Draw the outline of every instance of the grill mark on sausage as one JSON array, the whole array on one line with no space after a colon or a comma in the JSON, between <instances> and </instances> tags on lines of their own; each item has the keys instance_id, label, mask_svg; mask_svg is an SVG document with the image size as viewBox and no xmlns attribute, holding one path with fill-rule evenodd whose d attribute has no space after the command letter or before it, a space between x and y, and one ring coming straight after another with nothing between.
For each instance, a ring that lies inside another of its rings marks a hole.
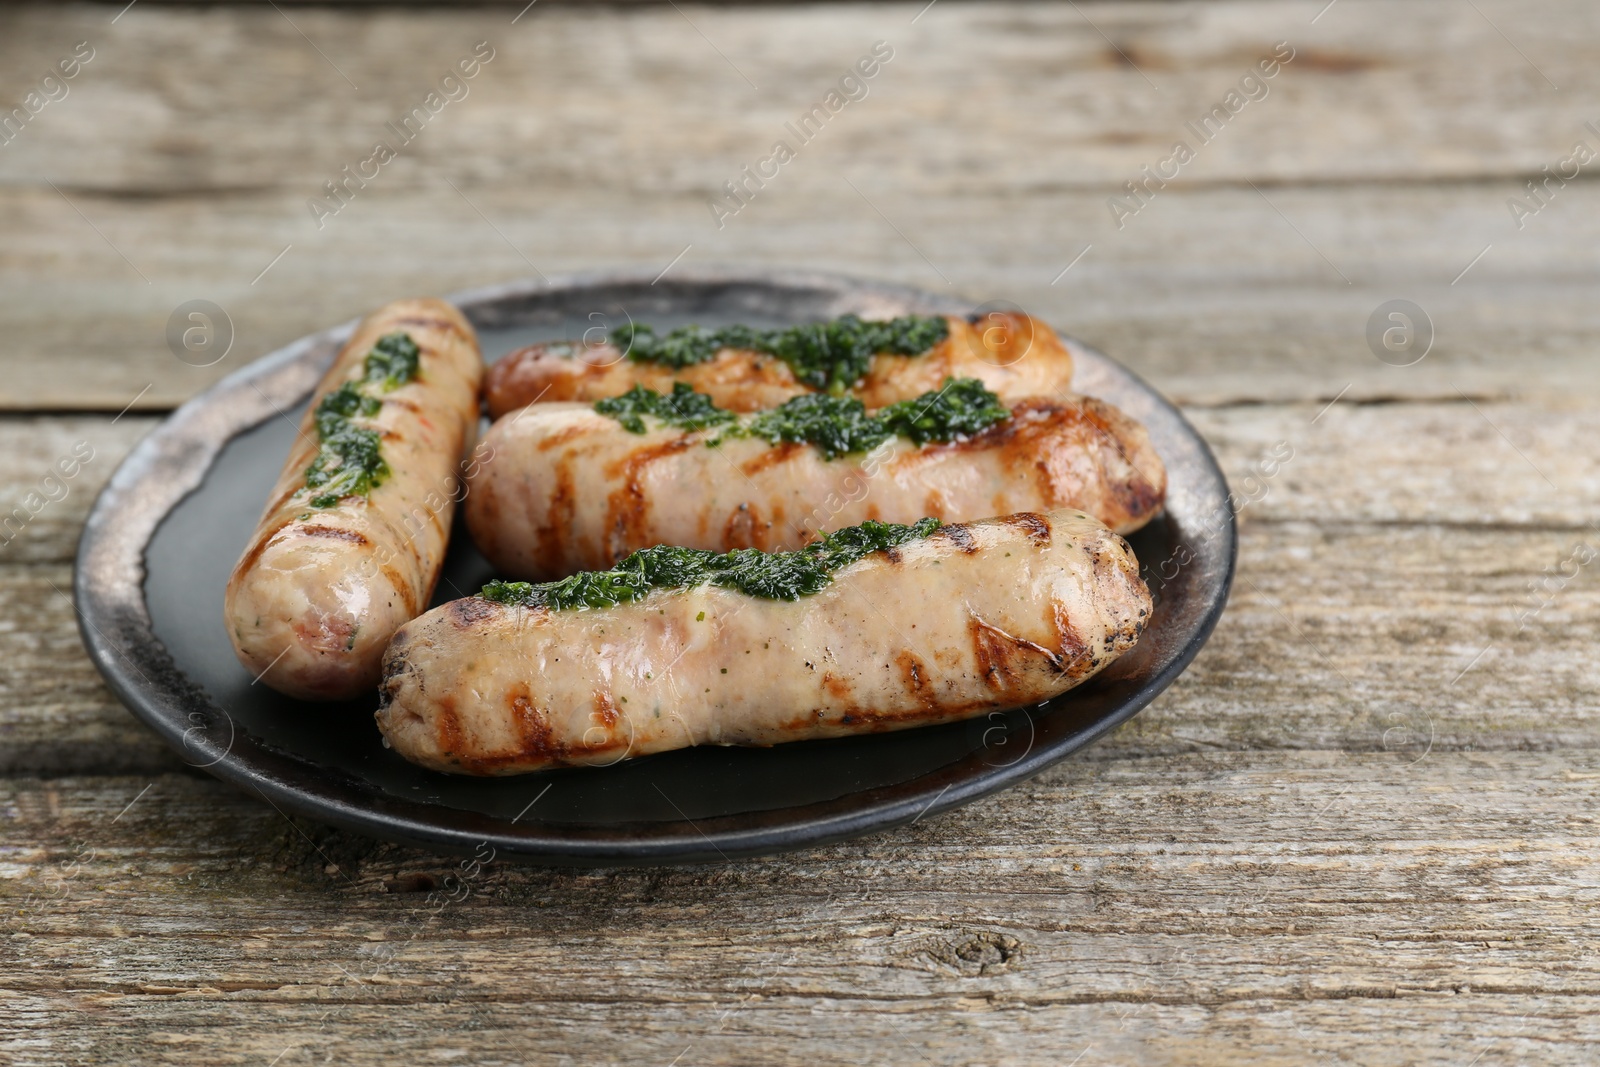
<instances>
[{"instance_id":1,"label":"grill mark on sausage","mask_svg":"<svg viewBox=\"0 0 1600 1067\"><path fill-rule=\"evenodd\" d=\"M463 765L468 765L468 760L460 755L463 740L460 717L455 699L450 693L440 693L436 698L436 710L435 719L436 741L442 753Z\"/></svg>"},{"instance_id":2,"label":"grill mark on sausage","mask_svg":"<svg viewBox=\"0 0 1600 1067\"><path fill-rule=\"evenodd\" d=\"M1086 676L1098 666L1098 662L1079 630L1071 621L1067 606L1062 600L1054 600L1051 605L1051 617L1058 647L1058 668L1069 677L1078 679Z\"/></svg>"},{"instance_id":3,"label":"grill mark on sausage","mask_svg":"<svg viewBox=\"0 0 1600 1067\"><path fill-rule=\"evenodd\" d=\"M1155 511L1163 502L1164 494L1142 476L1134 479L1112 481L1112 490L1120 506L1130 517L1146 515Z\"/></svg>"},{"instance_id":4,"label":"grill mark on sausage","mask_svg":"<svg viewBox=\"0 0 1600 1067\"><path fill-rule=\"evenodd\" d=\"M1047 518L1037 513L1022 512L1001 517L996 520L999 524L1015 528L1023 532L1034 545L1043 546L1050 544L1052 531Z\"/></svg>"},{"instance_id":5,"label":"grill mark on sausage","mask_svg":"<svg viewBox=\"0 0 1600 1067\"><path fill-rule=\"evenodd\" d=\"M607 509L607 548L613 559L619 559L635 548L643 547L650 542L645 538L646 520L649 504L642 481L645 470L656 461L683 452L697 443L692 436L687 435L654 445L639 447L605 472L607 478L621 482L621 486L609 495Z\"/></svg>"},{"instance_id":6,"label":"grill mark on sausage","mask_svg":"<svg viewBox=\"0 0 1600 1067\"><path fill-rule=\"evenodd\" d=\"M508 767L526 768L530 763L535 767L572 766L580 762L573 758L575 751L590 757L622 746L624 742L612 736L595 745L586 744L572 745L558 739L547 713L535 704L529 686L525 683L519 683L508 690L506 700L507 711L516 742L512 751L468 756L457 754L454 760L457 766L474 773L489 774Z\"/></svg>"},{"instance_id":7,"label":"grill mark on sausage","mask_svg":"<svg viewBox=\"0 0 1600 1067\"><path fill-rule=\"evenodd\" d=\"M938 701L936 693L928 677L926 667L914 653L907 649L897 654L895 661L901 670L902 678L906 692L916 700L923 710L932 711L938 708Z\"/></svg>"},{"instance_id":8,"label":"grill mark on sausage","mask_svg":"<svg viewBox=\"0 0 1600 1067\"><path fill-rule=\"evenodd\" d=\"M830 672L824 672L820 682L830 695L840 701L847 701L852 691L850 685L845 680Z\"/></svg>"},{"instance_id":9,"label":"grill mark on sausage","mask_svg":"<svg viewBox=\"0 0 1600 1067\"><path fill-rule=\"evenodd\" d=\"M595 426L583 423L573 423L550 434L538 443L537 448L542 453L562 446L578 438L593 433Z\"/></svg>"},{"instance_id":10,"label":"grill mark on sausage","mask_svg":"<svg viewBox=\"0 0 1600 1067\"><path fill-rule=\"evenodd\" d=\"M783 442L766 450L759 455L741 465L741 469L748 476L753 476L792 459L809 446L798 442Z\"/></svg>"},{"instance_id":11,"label":"grill mark on sausage","mask_svg":"<svg viewBox=\"0 0 1600 1067\"><path fill-rule=\"evenodd\" d=\"M784 732L797 733L825 724L826 714L823 708L812 708L780 724L779 729Z\"/></svg>"},{"instance_id":12,"label":"grill mark on sausage","mask_svg":"<svg viewBox=\"0 0 1600 1067\"><path fill-rule=\"evenodd\" d=\"M507 704L514 733L517 739L518 756L528 758L550 758L558 754L548 717L534 705L530 688L526 683L519 683L508 689Z\"/></svg>"},{"instance_id":13,"label":"grill mark on sausage","mask_svg":"<svg viewBox=\"0 0 1600 1067\"><path fill-rule=\"evenodd\" d=\"M365 546L370 544L369 538L356 531L317 524L299 524L290 532L290 536L298 536L341 540L356 545Z\"/></svg>"},{"instance_id":14,"label":"grill mark on sausage","mask_svg":"<svg viewBox=\"0 0 1600 1067\"><path fill-rule=\"evenodd\" d=\"M388 565L382 565L381 572L384 576L402 597L407 616L413 618L419 614L418 595L413 583L405 579L396 568Z\"/></svg>"},{"instance_id":15,"label":"grill mark on sausage","mask_svg":"<svg viewBox=\"0 0 1600 1067\"><path fill-rule=\"evenodd\" d=\"M508 751L474 753L464 752L460 715L453 697L444 694L435 701L435 735L440 752L455 766L470 773L491 774L508 767L573 765L573 747L557 738L547 713L538 707L526 681L509 686L504 699L510 730L515 740ZM597 745L582 745L583 755L591 755L619 747L622 743L613 737Z\"/></svg>"},{"instance_id":16,"label":"grill mark on sausage","mask_svg":"<svg viewBox=\"0 0 1600 1067\"><path fill-rule=\"evenodd\" d=\"M531 769L543 769L584 765L587 761L574 758L574 751L551 738L550 751L530 756L521 753L509 754L488 754L480 756L464 757L454 760L455 765L470 773L481 775L495 775L505 768L516 768L510 773L521 773ZM610 740L596 746L581 746L581 755L591 757L625 746L622 741ZM535 762L529 767L530 759Z\"/></svg>"},{"instance_id":17,"label":"grill mark on sausage","mask_svg":"<svg viewBox=\"0 0 1600 1067\"><path fill-rule=\"evenodd\" d=\"M972 533L968 524L962 523L942 525L936 530L935 534L950 542L962 552L969 555L975 553L978 548L977 540Z\"/></svg>"},{"instance_id":18,"label":"grill mark on sausage","mask_svg":"<svg viewBox=\"0 0 1600 1067\"><path fill-rule=\"evenodd\" d=\"M757 547L757 531L761 523L760 512L746 501L730 514L724 525L722 543L724 550Z\"/></svg>"},{"instance_id":19,"label":"grill mark on sausage","mask_svg":"<svg viewBox=\"0 0 1600 1067\"><path fill-rule=\"evenodd\" d=\"M244 575L254 568L263 553L277 537L281 531L295 521L291 518L284 518L275 526L271 527L262 533L240 561L235 570L235 575Z\"/></svg>"},{"instance_id":20,"label":"grill mark on sausage","mask_svg":"<svg viewBox=\"0 0 1600 1067\"><path fill-rule=\"evenodd\" d=\"M443 519L425 505L415 508L407 515L394 516L380 511L377 517L382 519L389 535L389 542L399 544L410 556L419 574L428 569L424 558L426 539L421 536L424 524L430 520L439 533L438 543L442 552L444 546L446 527ZM426 517L420 521L416 521L420 511ZM395 556L391 552L390 559Z\"/></svg>"},{"instance_id":21,"label":"grill mark on sausage","mask_svg":"<svg viewBox=\"0 0 1600 1067\"><path fill-rule=\"evenodd\" d=\"M517 741L509 752L486 752L481 755L459 755L453 762L471 774L493 774L511 766L571 766L571 748L555 739L555 731L550 726L549 715L538 709L528 697L518 694L507 701L507 708Z\"/></svg>"},{"instance_id":22,"label":"grill mark on sausage","mask_svg":"<svg viewBox=\"0 0 1600 1067\"><path fill-rule=\"evenodd\" d=\"M1052 507L1069 506L1098 513L1113 527L1146 519L1164 498L1164 490L1144 475L1131 459L1130 448L1136 448L1135 424L1125 425L1115 409L1093 398L1077 396L1063 402L1048 398L1027 398L1012 405L1012 417L962 441L932 446L906 457L906 461L928 462L947 452L981 450L992 451L999 466L1015 479L1034 478L1040 498ZM1121 459L1120 468L1111 457Z\"/></svg>"},{"instance_id":23,"label":"grill mark on sausage","mask_svg":"<svg viewBox=\"0 0 1600 1067\"><path fill-rule=\"evenodd\" d=\"M448 536L447 517L453 517L455 500L453 496L448 496L439 502L437 508L428 502L428 498L424 499L422 506L430 522L439 534L441 545L445 542ZM430 490L429 497L434 497L434 493Z\"/></svg>"},{"instance_id":24,"label":"grill mark on sausage","mask_svg":"<svg viewBox=\"0 0 1600 1067\"><path fill-rule=\"evenodd\" d=\"M496 753L466 753L460 751L461 741L460 721L453 699L443 695L437 702L435 729L440 750L454 766L470 773L491 774L501 768L530 762L558 765L566 764L567 748L555 739L547 716L534 703L528 686L523 682L509 689L505 700L510 731L515 736L510 750Z\"/></svg>"},{"instance_id":25,"label":"grill mark on sausage","mask_svg":"<svg viewBox=\"0 0 1600 1067\"><path fill-rule=\"evenodd\" d=\"M459 629L468 629L478 623L497 615L501 609L499 605L482 597L471 596L452 601L446 607L453 624Z\"/></svg>"},{"instance_id":26,"label":"grill mark on sausage","mask_svg":"<svg viewBox=\"0 0 1600 1067\"><path fill-rule=\"evenodd\" d=\"M1055 653L1035 643L1011 634L971 614L968 626L978 672L990 688L1002 694L1018 690L1022 685L1028 655L1038 655L1044 657L1048 664L1057 671L1064 669L1061 660Z\"/></svg>"},{"instance_id":27,"label":"grill mark on sausage","mask_svg":"<svg viewBox=\"0 0 1600 1067\"><path fill-rule=\"evenodd\" d=\"M570 530L575 513L577 498L569 454L563 454L556 462L554 469L554 489L546 514L548 522L536 532L540 558L553 563L564 558L563 546L566 541L565 532Z\"/></svg>"},{"instance_id":28,"label":"grill mark on sausage","mask_svg":"<svg viewBox=\"0 0 1600 1067\"><path fill-rule=\"evenodd\" d=\"M704 543L708 538L712 517L707 508L701 508L696 510L695 518L697 543Z\"/></svg>"},{"instance_id":29,"label":"grill mark on sausage","mask_svg":"<svg viewBox=\"0 0 1600 1067\"><path fill-rule=\"evenodd\" d=\"M609 732L619 720L617 708L609 692L602 689L596 689L593 694L594 716Z\"/></svg>"}]
</instances>

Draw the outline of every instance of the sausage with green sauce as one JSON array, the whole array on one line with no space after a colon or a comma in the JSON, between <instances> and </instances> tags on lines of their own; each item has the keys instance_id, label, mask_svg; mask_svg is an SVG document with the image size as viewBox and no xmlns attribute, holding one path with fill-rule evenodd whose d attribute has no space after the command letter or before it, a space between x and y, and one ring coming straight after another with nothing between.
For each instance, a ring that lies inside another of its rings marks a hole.
<instances>
[{"instance_id":1,"label":"sausage with green sauce","mask_svg":"<svg viewBox=\"0 0 1600 1067\"><path fill-rule=\"evenodd\" d=\"M629 396L656 399L620 412L621 402L533 404L495 423L484 440L493 457L475 473L463 517L479 549L503 575L537 581L608 566L634 550L661 543L708 550L798 548L823 529L873 520L904 523L928 516L951 522L1064 507L1088 512L1120 534L1138 530L1159 512L1165 497L1166 472L1143 427L1107 403L1084 396L1026 399L998 409L999 420L954 422L970 431L960 435L918 430L946 399L968 397L961 414L992 410L986 401L962 392L970 379L878 412L902 411L908 419L874 421L855 400L812 395L755 416L733 416L686 389L665 398L639 390ZM750 430L778 421L767 437Z\"/></svg>"},{"instance_id":2,"label":"sausage with green sauce","mask_svg":"<svg viewBox=\"0 0 1600 1067\"><path fill-rule=\"evenodd\" d=\"M474 330L457 309L435 298L393 302L363 319L318 386L262 518L228 584L225 607L228 632L240 660L264 685L306 700L347 700L369 692L378 680L382 653L394 631L425 608L437 580L456 503L465 487L460 462L476 433L482 360Z\"/></svg>"},{"instance_id":3,"label":"sausage with green sauce","mask_svg":"<svg viewBox=\"0 0 1600 1067\"><path fill-rule=\"evenodd\" d=\"M1076 511L1054 511L914 531L831 572L815 591L781 599L747 594L735 570L760 580L764 561L702 559L685 577L672 557L593 581L570 578L552 588L493 584L483 595L450 602L400 628L385 657L378 724L390 747L407 759L434 770L477 775L509 775L568 765L596 765L696 745L757 745L892 730L953 721L1049 699L1087 680L1134 646L1149 618L1152 603L1129 545L1096 520ZM594 608L571 593L584 584L607 593ZM612 604L620 585L631 597ZM652 580L627 581L653 569Z\"/></svg>"},{"instance_id":4,"label":"sausage with green sauce","mask_svg":"<svg viewBox=\"0 0 1600 1067\"><path fill-rule=\"evenodd\" d=\"M737 412L756 412L813 391L849 392L874 409L936 389L947 377L975 377L1004 399L1065 392L1073 376L1073 355L1048 324L1021 313L992 312L975 320L954 316L905 318L887 323L857 323L865 328L907 322L907 328L887 332L890 339L933 338L924 351L886 350L874 356L834 359L818 353L827 343L794 350L792 335L767 346L784 354L752 346L773 335L797 332L752 330L736 327L699 332L715 341L699 347L671 343L682 330L660 335L625 329L604 340L543 342L510 353L490 367L484 387L490 417L497 418L535 401L593 401L620 395L637 385L667 393L678 381L710 396L720 407ZM851 320L846 317L810 328L849 336ZM944 329L931 331L917 328L930 322ZM850 349L835 335L832 347ZM873 347L891 342L880 338Z\"/></svg>"}]
</instances>

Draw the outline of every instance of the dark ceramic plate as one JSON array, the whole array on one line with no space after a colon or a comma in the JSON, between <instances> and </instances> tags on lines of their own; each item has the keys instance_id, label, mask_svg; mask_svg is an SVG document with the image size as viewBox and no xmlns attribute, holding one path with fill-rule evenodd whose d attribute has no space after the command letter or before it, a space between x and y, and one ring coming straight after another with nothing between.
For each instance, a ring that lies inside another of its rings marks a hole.
<instances>
[{"instance_id":1,"label":"dark ceramic plate","mask_svg":"<svg viewBox=\"0 0 1600 1067\"><path fill-rule=\"evenodd\" d=\"M565 864L707 861L814 845L922 819L1025 780L1126 720L1168 686L1198 652L1225 606L1237 547L1225 481L1205 443L1171 405L1117 363L1076 343L1076 390L1105 398L1145 423L1169 471L1170 495L1165 516L1130 539L1158 596L1153 618L1137 649L1085 685L1051 702L951 725L762 749L699 748L616 765L492 780L451 777L413 767L383 747L367 704L331 706L297 703L253 682L233 656L222 624L225 579L251 533L311 391L354 324L348 323L296 342L247 366L185 405L135 448L97 501L79 547L75 587L87 649L117 695L192 764L289 810L375 836L438 850ZM855 312L871 317L910 312L969 313L972 309L938 296L822 274L683 271L655 282L647 274L615 273L478 290L453 298L479 330L488 359L540 338L571 337L630 316L658 324L791 323ZM466 538L457 533L436 601L476 589L490 572Z\"/></svg>"}]
</instances>

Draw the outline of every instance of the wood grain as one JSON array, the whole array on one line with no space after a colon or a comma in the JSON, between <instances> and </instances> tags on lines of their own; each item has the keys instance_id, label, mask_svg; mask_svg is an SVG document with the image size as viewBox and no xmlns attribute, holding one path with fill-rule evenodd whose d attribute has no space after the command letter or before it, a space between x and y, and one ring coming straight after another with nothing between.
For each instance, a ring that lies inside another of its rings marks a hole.
<instances>
[{"instance_id":1,"label":"wood grain","mask_svg":"<svg viewBox=\"0 0 1600 1067\"><path fill-rule=\"evenodd\" d=\"M1530 12L1502 0L1473 7L1435 0L1393 5L1377 0L1345 0L1313 25L1314 6L1292 0L1198 4L965 4L946 1L923 13L924 3L787 6L754 11L686 4L629 10L535 6L513 25L520 3L465 10L305 10L291 22L269 7L237 6L194 12L147 4L112 24L103 5L26 6L6 12L0 100L19 96L79 39L96 49L66 99L47 106L0 163L7 181L178 197L280 187L297 203L358 157L481 40L495 57L405 150L381 184L437 187L437 168L471 184L706 195L756 157L880 39L894 51L862 99L845 106L813 145L908 193L1007 189L1024 195L1062 186L1117 187L1166 153L1174 139L1285 39L1295 58L1206 146L1188 178L1209 183L1518 180L1557 158L1583 130L1583 101L1600 87L1586 42L1600 31L1600 13L1580 0L1553 0ZM836 184L822 165L783 170L782 185ZM185 54L181 69L149 64L156 50Z\"/></svg>"},{"instance_id":2,"label":"wood grain","mask_svg":"<svg viewBox=\"0 0 1600 1067\"><path fill-rule=\"evenodd\" d=\"M1348 385L1356 399L1474 396L1592 397L1600 327L1585 277L1571 272L1600 238L1600 192L1575 188L1543 231L1515 233L1493 194L1475 189L1275 191L1270 205L1250 188L1174 192L1120 234L1104 220L1104 197L1069 193L1029 198L1047 225L1023 223L1009 198L913 198L882 204L910 244L846 186L825 196L770 201L766 228L702 227L694 200L647 201L624 216L605 195L581 194L541 206L519 191L477 190L471 196L492 226L455 196L375 190L370 213L340 219L313 245L296 242L298 221L255 199L83 205L118 247L149 249L141 269L159 281L148 287L53 192L0 192L0 216L20 239L0 252L19 259L8 295L15 369L0 384L0 406L118 410L168 407L257 355L395 297L616 264L667 265L690 244L681 267L723 263L828 269L1020 305L1122 360L1180 402L1209 405L1253 401L1330 399ZM164 335L168 316L182 301L210 299L232 316L235 348L214 367L196 368L174 358ZM1415 367L1391 367L1375 358L1366 339L1368 321L1380 304L1399 296L1418 302L1432 318L1435 348ZM165 248L163 235L191 226L221 237L195 248ZM1448 284L1488 243L1495 247L1454 288ZM296 247L255 286L249 282L288 244ZM1056 286L1049 284L1087 243L1095 246ZM65 261L71 277L52 278L51 260ZM107 309L88 321L76 310L86 305ZM396 236L413 255L394 255ZM1323 254L1354 282L1347 287Z\"/></svg>"},{"instance_id":3,"label":"wood grain","mask_svg":"<svg viewBox=\"0 0 1600 1067\"><path fill-rule=\"evenodd\" d=\"M1592 849L1600 763L1587 753L1437 753L1411 766L1389 754L1200 752L1166 759L1071 762L995 799L859 844L722 867L576 872L490 866L465 877L456 864L295 822L218 784L179 776L5 783L0 797L14 849L9 942L19 961L4 975L6 1032L20 1063L41 1036L105 1062L135 1054L141 1062L385 1062L460 1054L483 1064L595 1059L604 1062L880 1062L981 1063L1094 1062L1468 1062L1481 1052L1574 1063L1600 1034L1581 1006L1600 984L1588 928L1599 874Z\"/></svg>"},{"instance_id":4,"label":"wood grain","mask_svg":"<svg viewBox=\"0 0 1600 1067\"><path fill-rule=\"evenodd\" d=\"M1573 0L1525 11L1479 5L1517 33L1513 46L1471 4L1342 2L1312 27L1302 3L969 6L946 1L911 25L919 5L821 5L743 13L725 8L534 8L514 27L509 9L429 11L304 10L291 22L269 8L135 9L111 27L98 6L0 11L0 101L16 95L78 38L99 42L68 97L47 107L0 155L0 305L9 329L0 408L166 409L248 358L399 296L596 267L713 263L825 268L1023 305L1120 357L1185 402L1329 398L1349 382L1354 396L1594 390L1587 367L1600 337L1581 264L1597 239L1595 191L1580 179L1518 229L1506 201L1587 133L1580 98L1595 79L1583 36L1600 15ZM465 99L448 107L320 230L305 203L425 93L432 78L483 38L499 48ZM1119 230L1106 204L1281 37L1303 52L1183 172ZM897 58L722 229L706 204L877 39L892 40ZM1405 375L1374 360L1364 338L1368 316L1397 295L1421 302L1437 328L1436 351ZM236 339L228 359L201 370L175 360L164 337L169 314L187 299L212 299L231 315ZM181 70L149 66L152 49L186 56ZM1552 91L1518 48L1565 90Z\"/></svg>"}]
</instances>

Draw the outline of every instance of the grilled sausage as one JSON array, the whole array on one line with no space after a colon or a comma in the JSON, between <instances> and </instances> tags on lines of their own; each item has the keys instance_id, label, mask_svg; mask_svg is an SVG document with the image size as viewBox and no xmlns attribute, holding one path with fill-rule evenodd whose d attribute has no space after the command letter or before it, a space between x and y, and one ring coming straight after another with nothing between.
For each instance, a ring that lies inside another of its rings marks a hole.
<instances>
[{"instance_id":1,"label":"grilled sausage","mask_svg":"<svg viewBox=\"0 0 1600 1067\"><path fill-rule=\"evenodd\" d=\"M791 601L762 600L715 586L649 592L639 600L606 608L556 610L507 605L474 596L438 607L400 629L386 654L378 725L392 748L407 759L436 770L482 775L509 775L565 765L597 764L700 744L755 745L900 729L961 719L1048 699L1084 681L1135 645L1149 616L1151 600L1126 542L1086 514L1059 510L956 525L842 568L822 591Z\"/></svg>"},{"instance_id":2,"label":"grilled sausage","mask_svg":"<svg viewBox=\"0 0 1600 1067\"><path fill-rule=\"evenodd\" d=\"M660 544L715 550L797 548L825 527L847 526L869 519L905 523L927 516L957 522L1015 512L1071 508L1088 512L1121 534L1139 529L1159 511L1165 496L1165 471L1142 426L1099 399L1071 395L1061 399L1029 399L1012 405L1012 417L962 441L919 447L898 436L870 453L827 459L810 445L737 437L708 448L718 429L689 432L662 426L637 435L584 404L534 404L494 424L483 443L493 456L477 469L464 509L465 522L480 550L503 575L544 581L579 570L605 568L635 549Z\"/></svg>"},{"instance_id":3,"label":"grilled sausage","mask_svg":"<svg viewBox=\"0 0 1600 1067\"><path fill-rule=\"evenodd\" d=\"M489 412L494 419L535 401L592 401L620 395L637 385L667 393L680 380L711 396L720 408L740 412L758 411L814 390L797 380L788 365L770 353L722 348L711 361L676 369L662 364L630 361L611 344L589 346L579 342L546 342L507 354L489 369L484 388ZM948 337L925 354L917 356L878 355L865 377L851 392L873 409L935 390L947 378L977 378L1004 399L1053 394L1069 388L1073 367L1071 354L1048 324L1022 314L996 312L983 317L976 325L961 317L947 317Z\"/></svg>"},{"instance_id":4,"label":"grilled sausage","mask_svg":"<svg viewBox=\"0 0 1600 1067\"><path fill-rule=\"evenodd\" d=\"M473 329L453 306L433 298L394 302L365 318L320 383L262 517L228 584L225 606L228 631L240 661L267 686L308 701L348 699L369 691L378 681L382 653L394 631L425 608L438 577L455 504L464 485L457 467L477 428L482 359ZM375 414L355 414L353 426L377 431L379 454L389 473L366 495L350 494L319 507L311 502L330 490L308 488L308 471L322 447L315 419L319 402L342 386L363 380L367 357L381 339L398 332L409 336L420 352L416 379L384 392L384 382L362 385L379 407Z\"/></svg>"}]
</instances>

